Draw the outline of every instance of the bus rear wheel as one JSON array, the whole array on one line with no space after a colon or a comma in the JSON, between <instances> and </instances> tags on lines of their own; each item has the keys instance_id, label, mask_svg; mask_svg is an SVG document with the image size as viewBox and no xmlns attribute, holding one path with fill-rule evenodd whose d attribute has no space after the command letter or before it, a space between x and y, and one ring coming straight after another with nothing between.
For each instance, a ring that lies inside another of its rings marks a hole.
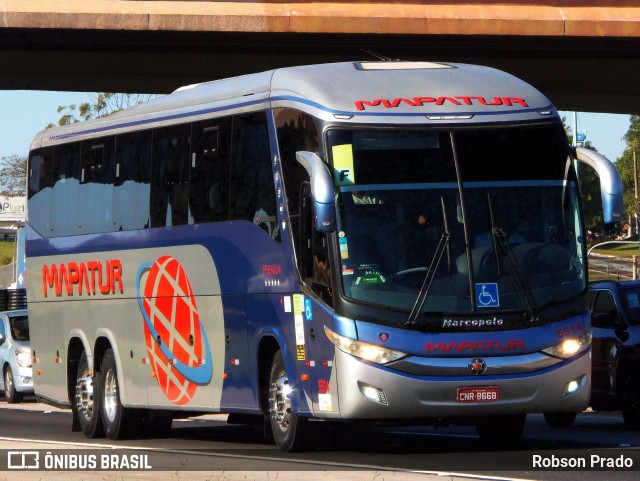
<instances>
[{"instance_id":1,"label":"bus rear wheel","mask_svg":"<svg viewBox=\"0 0 640 481\"><path fill-rule=\"evenodd\" d=\"M308 419L296 415L293 411L291 405L291 385L284 361L283 353L279 349L273 359L270 373L269 406L269 412L271 428L276 445L282 450L290 452L302 450L308 447L307 433L308 429Z\"/></svg>"},{"instance_id":2,"label":"bus rear wheel","mask_svg":"<svg viewBox=\"0 0 640 481\"><path fill-rule=\"evenodd\" d=\"M122 439L130 436L136 432L138 425L134 421L131 409L123 407L120 401L119 388L115 358L112 349L108 349L105 353L101 364L100 379L101 417L104 430L107 437L112 440Z\"/></svg>"},{"instance_id":3,"label":"bus rear wheel","mask_svg":"<svg viewBox=\"0 0 640 481\"><path fill-rule=\"evenodd\" d=\"M76 381L74 404L74 414L77 418L79 426L84 435L89 438L95 438L104 436L100 413L100 398L97 387L99 379L98 377L89 372L86 354L83 352L79 360Z\"/></svg>"}]
</instances>

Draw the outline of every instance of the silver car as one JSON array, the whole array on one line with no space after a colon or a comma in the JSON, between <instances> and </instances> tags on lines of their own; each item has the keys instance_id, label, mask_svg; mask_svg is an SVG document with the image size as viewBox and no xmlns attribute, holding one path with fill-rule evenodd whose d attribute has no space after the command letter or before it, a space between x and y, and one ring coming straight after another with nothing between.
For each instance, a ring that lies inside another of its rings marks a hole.
<instances>
[{"instance_id":1,"label":"silver car","mask_svg":"<svg viewBox=\"0 0 640 481\"><path fill-rule=\"evenodd\" d=\"M0 390L4 390L6 402L15 403L22 401L23 394L33 394L32 359L29 338L29 331L27 310L15 310L11 311L0 312L0 365L2 369L2 377L0 381Z\"/></svg>"}]
</instances>

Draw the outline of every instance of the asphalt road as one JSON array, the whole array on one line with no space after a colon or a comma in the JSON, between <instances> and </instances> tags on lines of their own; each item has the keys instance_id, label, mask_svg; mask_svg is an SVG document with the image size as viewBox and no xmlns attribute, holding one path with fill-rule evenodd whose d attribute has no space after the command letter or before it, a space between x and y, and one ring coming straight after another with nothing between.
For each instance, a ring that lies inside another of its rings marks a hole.
<instances>
[{"instance_id":1,"label":"asphalt road","mask_svg":"<svg viewBox=\"0 0 640 481\"><path fill-rule=\"evenodd\" d=\"M208 416L174 421L169 437L158 439L138 439L115 442L104 439L87 439L80 433L71 433L71 412L55 410L33 402L14 407L2 402L0 406L0 459L6 449L46 449L53 453L84 452L101 454L117 446L116 452L145 453L153 469L167 472L218 473L216 477L209 476L202 479L303 479L307 481L318 479L391 479L395 480L471 478L480 479L527 479L544 481L574 479L579 476L582 481L640 479L640 432L627 429L618 413L584 413L579 416L574 426L566 429L552 429L546 426L541 415L529 415L522 442L517 445L497 447L483 445L470 427L429 428L421 427L358 429L352 427L326 429L317 439L318 447L313 451L292 454L283 453L263 440L261 430L250 426L228 425L222 416ZM614 469L597 471L588 464L586 469L548 470L533 466L536 455L539 463L552 463L554 458L572 460L598 456L602 459L622 457L634 463L633 470ZM25 479L14 476L15 472L0 471L0 479ZM46 479L34 472L30 479ZM84 472L81 479L91 479ZM248 472L253 474L249 476L238 476ZM70 479L68 474L58 479ZM103 475L97 479L110 479Z\"/></svg>"}]
</instances>

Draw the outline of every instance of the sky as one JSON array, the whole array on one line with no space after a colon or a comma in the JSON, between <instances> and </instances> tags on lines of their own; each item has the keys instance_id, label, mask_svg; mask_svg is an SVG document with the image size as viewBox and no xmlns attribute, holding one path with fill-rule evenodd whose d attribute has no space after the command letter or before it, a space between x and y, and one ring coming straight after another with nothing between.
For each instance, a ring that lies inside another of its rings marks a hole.
<instances>
[{"instance_id":1,"label":"sky","mask_svg":"<svg viewBox=\"0 0 640 481\"><path fill-rule=\"evenodd\" d=\"M94 101L95 94L78 92L24 91L0 91L0 147L0 158L15 154L24 156L28 153L31 142L36 134L50 123L56 123L62 114L57 112L57 107ZM625 147L622 138L629 128L629 115L578 113L578 131L586 131L587 137L599 152L614 162L622 153ZM567 124L575 131L573 123L573 112L560 112L560 115L566 117Z\"/></svg>"}]
</instances>

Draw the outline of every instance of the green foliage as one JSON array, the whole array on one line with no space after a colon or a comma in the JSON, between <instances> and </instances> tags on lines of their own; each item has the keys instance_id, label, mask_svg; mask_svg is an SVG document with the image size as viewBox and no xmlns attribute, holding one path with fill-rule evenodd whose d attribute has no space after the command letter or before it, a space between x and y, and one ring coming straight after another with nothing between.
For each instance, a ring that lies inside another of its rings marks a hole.
<instances>
[{"instance_id":1,"label":"green foliage","mask_svg":"<svg viewBox=\"0 0 640 481\"><path fill-rule=\"evenodd\" d=\"M623 153L616 163L616 167L622 179L624 192L623 196L624 210L624 215L626 219L633 219L640 210L635 198L634 161L634 147L636 150L637 162L640 162L640 116L636 115L632 115L630 121L629 129L623 138L627 144Z\"/></svg>"},{"instance_id":2,"label":"green foliage","mask_svg":"<svg viewBox=\"0 0 640 481\"><path fill-rule=\"evenodd\" d=\"M92 102L84 102L79 105L73 104L66 106L59 106L57 112L62 114L57 123L57 125L61 126L97 118L105 117L123 109L131 107L156 97L156 94L130 94L120 93L100 92L102 93L91 94L95 96ZM55 124L49 124L48 127L52 127Z\"/></svg>"},{"instance_id":3,"label":"green foliage","mask_svg":"<svg viewBox=\"0 0 640 481\"><path fill-rule=\"evenodd\" d=\"M587 165L580 163L578 169L579 186L581 199L582 212L586 230L601 232L604 230L604 225L602 213L602 206L600 184L596 171ZM566 123L566 116L562 120L569 143L573 138L572 130ZM583 147L598 152L589 140L583 144Z\"/></svg>"},{"instance_id":4,"label":"green foliage","mask_svg":"<svg viewBox=\"0 0 640 481\"><path fill-rule=\"evenodd\" d=\"M16 254L16 241L0 241L0 267L7 265L13 262Z\"/></svg>"},{"instance_id":5,"label":"green foliage","mask_svg":"<svg viewBox=\"0 0 640 481\"><path fill-rule=\"evenodd\" d=\"M14 155L16 154L0 158L0 196L12 197L14 196L18 197L26 195L26 183L27 155Z\"/></svg>"}]
</instances>

